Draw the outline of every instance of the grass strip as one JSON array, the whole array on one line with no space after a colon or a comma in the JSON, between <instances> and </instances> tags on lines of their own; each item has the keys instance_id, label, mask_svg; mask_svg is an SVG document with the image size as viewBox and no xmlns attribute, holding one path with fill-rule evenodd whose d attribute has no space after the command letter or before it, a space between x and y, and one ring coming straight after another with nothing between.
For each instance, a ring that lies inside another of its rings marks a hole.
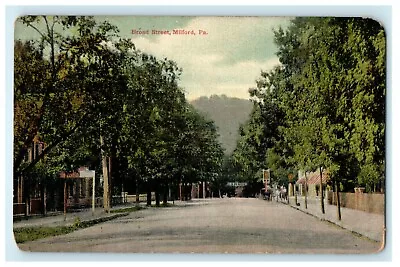
<instances>
[{"instance_id":1,"label":"grass strip","mask_svg":"<svg viewBox=\"0 0 400 267\"><path fill-rule=\"evenodd\" d=\"M134 206L132 207L123 208L112 210L111 209L110 213L119 213L132 212L144 209L146 208L139 206Z\"/></svg>"},{"instance_id":2,"label":"grass strip","mask_svg":"<svg viewBox=\"0 0 400 267\"><path fill-rule=\"evenodd\" d=\"M125 212L124 214L123 212L110 216L95 219L81 222L79 217L76 217L73 225L68 226L46 227L23 227L14 229L14 236L16 243L22 243L52 236L64 235L80 229L86 228L102 222L108 221L116 218L128 215L129 213Z\"/></svg>"},{"instance_id":3,"label":"grass strip","mask_svg":"<svg viewBox=\"0 0 400 267\"><path fill-rule=\"evenodd\" d=\"M79 227L73 226L61 226L59 227L26 227L15 229L14 230L14 236L16 243L22 243L39 239L51 236L54 236L67 234L76 230L80 228Z\"/></svg>"}]
</instances>

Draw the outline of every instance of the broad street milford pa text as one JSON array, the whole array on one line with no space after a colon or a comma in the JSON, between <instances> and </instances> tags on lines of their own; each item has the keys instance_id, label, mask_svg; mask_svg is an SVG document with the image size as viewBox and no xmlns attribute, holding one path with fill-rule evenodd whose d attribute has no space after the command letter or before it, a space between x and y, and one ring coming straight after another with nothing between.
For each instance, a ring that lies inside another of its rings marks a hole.
<instances>
[{"instance_id":1,"label":"broad street milford pa text","mask_svg":"<svg viewBox=\"0 0 400 267\"><path fill-rule=\"evenodd\" d=\"M179 29L167 30L147 29L145 30L140 28L138 29L133 29L131 30L131 34L136 35L204 35L208 35L208 31L199 29L198 30L188 29Z\"/></svg>"}]
</instances>

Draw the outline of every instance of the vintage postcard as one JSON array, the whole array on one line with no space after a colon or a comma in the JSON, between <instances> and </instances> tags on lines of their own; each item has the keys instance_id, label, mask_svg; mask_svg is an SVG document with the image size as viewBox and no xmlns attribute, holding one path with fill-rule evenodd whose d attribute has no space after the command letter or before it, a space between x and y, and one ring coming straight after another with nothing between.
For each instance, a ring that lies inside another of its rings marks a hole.
<instances>
[{"instance_id":1,"label":"vintage postcard","mask_svg":"<svg viewBox=\"0 0 400 267\"><path fill-rule=\"evenodd\" d=\"M385 164L386 36L384 25L372 19L357 17L322 17L134 16L38 16L17 17L14 34L14 74L13 229L15 241L21 251L36 252L259 254L372 254L384 251L386 235L385 214Z\"/></svg>"}]
</instances>

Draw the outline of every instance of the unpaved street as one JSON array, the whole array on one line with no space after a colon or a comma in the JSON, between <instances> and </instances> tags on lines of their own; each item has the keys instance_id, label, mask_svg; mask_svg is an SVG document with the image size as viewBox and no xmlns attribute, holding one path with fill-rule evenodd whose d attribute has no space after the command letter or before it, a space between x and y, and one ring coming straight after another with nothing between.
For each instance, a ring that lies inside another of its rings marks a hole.
<instances>
[{"instance_id":1,"label":"unpaved street","mask_svg":"<svg viewBox=\"0 0 400 267\"><path fill-rule=\"evenodd\" d=\"M181 253L324 253L371 253L379 251L381 244L353 234L334 225L319 220L281 203L263 201L256 199L209 199L205 200L195 200L186 206L180 206L165 208L152 208L131 213L127 216L103 223L62 236L47 238L18 245L21 249L31 251L115 252L142 253L154 252Z\"/></svg>"}]
</instances>

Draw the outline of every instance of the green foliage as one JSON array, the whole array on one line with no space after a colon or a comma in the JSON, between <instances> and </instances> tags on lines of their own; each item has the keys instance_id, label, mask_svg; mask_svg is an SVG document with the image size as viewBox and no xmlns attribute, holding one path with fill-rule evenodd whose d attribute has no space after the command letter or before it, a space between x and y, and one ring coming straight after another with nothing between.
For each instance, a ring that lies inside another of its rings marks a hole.
<instances>
[{"instance_id":1,"label":"green foliage","mask_svg":"<svg viewBox=\"0 0 400 267\"><path fill-rule=\"evenodd\" d=\"M76 216L74 220L73 227L77 228L81 227L82 223L79 217L80 216Z\"/></svg>"},{"instance_id":2,"label":"green foliage","mask_svg":"<svg viewBox=\"0 0 400 267\"><path fill-rule=\"evenodd\" d=\"M248 176L253 176L262 169L270 168L276 176L281 177L298 169L314 171L321 167L329 170L331 179L340 181L344 189L348 190L355 185L365 185L370 191L384 181L385 129L385 97L386 93L385 40L384 30L379 23L370 19L354 18L303 18L293 19L290 27L286 30L280 29L275 32L275 41L278 47L277 55L281 64L269 72L262 72L256 88L250 89L250 94L256 104L250 120L243 129L234 157Z\"/></svg>"},{"instance_id":3,"label":"green foliage","mask_svg":"<svg viewBox=\"0 0 400 267\"><path fill-rule=\"evenodd\" d=\"M234 182L240 180L238 176L238 172L231 156L226 156L226 154L223 158L222 163L220 167L220 171L215 175L211 181L211 189L215 196L220 196L220 197L225 194L234 195L234 188L232 189L229 185L228 187L228 182Z\"/></svg>"},{"instance_id":4,"label":"green foliage","mask_svg":"<svg viewBox=\"0 0 400 267\"><path fill-rule=\"evenodd\" d=\"M109 66L102 64L111 54L103 45L114 37L115 30L106 23L96 24L91 17L26 16L19 19L26 25L40 34L40 39L31 41L24 45L16 40L14 65L15 75L15 113L19 114L14 121L15 129L14 135L16 140L14 148L14 175L25 174L52 149L64 142L73 135L81 136L86 133L87 123L97 120L101 103L98 92L93 90L106 79L110 80L110 76L104 74L109 72ZM22 164L27 151L29 147L36 138L46 144L45 152L27 165ZM94 80L93 75L103 78ZM26 115L30 111L34 116ZM81 34L71 34L76 31ZM25 101L29 96L29 102Z\"/></svg>"},{"instance_id":5,"label":"green foliage","mask_svg":"<svg viewBox=\"0 0 400 267\"><path fill-rule=\"evenodd\" d=\"M76 227L72 226L66 226L64 227L41 227L33 228L35 227L27 228L22 228L14 229L14 236L16 243L22 243L39 239L51 236L54 236L67 234L76 230Z\"/></svg>"}]
</instances>

